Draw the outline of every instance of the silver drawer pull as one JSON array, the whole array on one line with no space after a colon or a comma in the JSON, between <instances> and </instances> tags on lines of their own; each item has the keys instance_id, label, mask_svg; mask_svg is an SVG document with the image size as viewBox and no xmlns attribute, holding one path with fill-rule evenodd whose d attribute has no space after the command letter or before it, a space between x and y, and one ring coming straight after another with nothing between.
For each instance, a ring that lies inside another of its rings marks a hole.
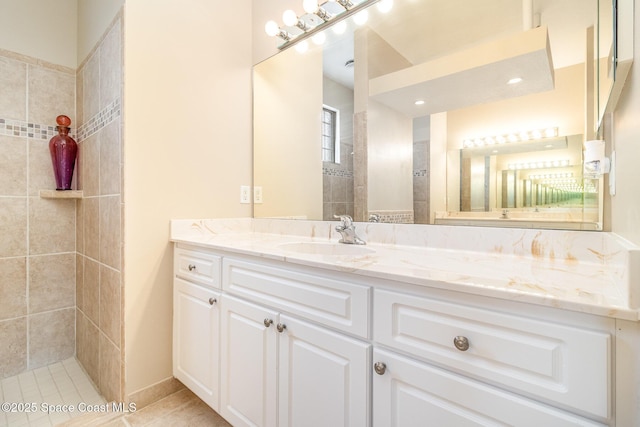
<instances>
[{"instance_id":1,"label":"silver drawer pull","mask_svg":"<svg viewBox=\"0 0 640 427\"><path fill-rule=\"evenodd\" d=\"M211 305L215 305L213 304L217 303L217 299L212 297L208 300L210 304Z\"/></svg>"},{"instance_id":2,"label":"silver drawer pull","mask_svg":"<svg viewBox=\"0 0 640 427\"><path fill-rule=\"evenodd\" d=\"M268 328L269 327L273 324L273 320L266 318L265 318L263 322L265 326L266 327Z\"/></svg>"},{"instance_id":3,"label":"silver drawer pull","mask_svg":"<svg viewBox=\"0 0 640 427\"><path fill-rule=\"evenodd\" d=\"M467 351L469 348L469 342L467 338L463 336L456 336L453 341L456 348L461 351Z\"/></svg>"},{"instance_id":4,"label":"silver drawer pull","mask_svg":"<svg viewBox=\"0 0 640 427\"><path fill-rule=\"evenodd\" d=\"M384 375L386 371L386 365L382 362L376 362L374 365L374 371L379 375Z\"/></svg>"},{"instance_id":5,"label":"silver drawer pull","mask_svg":"<svg viewBox=\"0 0 640 427\"><path fill-rule=\"evenodd\" d=\"M196 266L192 264L189 264L188 266L188 270L191 271L196 270Z\"/></svg>"},{"instance_id":6,"label":"silver drawer pull","mask_svg":"<svg viewBox=\"0 0 640 427\"><path fill-rule=\"evenodd\" d=\"M281 323L278 323L276 327L278 331L278 332L282 333L286 328L286 325Z\"/></svg>"}]
</instances>

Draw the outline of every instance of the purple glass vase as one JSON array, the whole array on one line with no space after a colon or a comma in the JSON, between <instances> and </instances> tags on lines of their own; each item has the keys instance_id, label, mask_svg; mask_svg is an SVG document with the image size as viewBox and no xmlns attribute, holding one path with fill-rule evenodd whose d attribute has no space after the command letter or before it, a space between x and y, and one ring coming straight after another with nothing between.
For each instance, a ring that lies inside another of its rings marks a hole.
<instances>
[{"instance_id":1,"label":"purple glass vase","mask_svg":"<svg viewBox=\"0 0 640 427\"><path fill-rule=\"evenodd\" d=\"M49 146L56 182L56 190L71 190L71 185L77 152L77 143L68 135L70 128L71 121L68 116L61 115L56 118L58 135L54 136L49 142Z\"/></svg>"}]
</instances>

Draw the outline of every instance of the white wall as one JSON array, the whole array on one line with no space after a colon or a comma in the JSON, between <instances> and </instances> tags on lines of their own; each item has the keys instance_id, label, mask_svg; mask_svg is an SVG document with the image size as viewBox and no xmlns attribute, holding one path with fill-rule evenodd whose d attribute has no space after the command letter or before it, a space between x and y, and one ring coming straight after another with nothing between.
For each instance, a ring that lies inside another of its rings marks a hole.
<instances>
[{"instance_id":1,"label":"white wall","mask_svg":"<svg viewBox=\"0 0 640 427\"><path fill-rule=\"evenodd\" d=\"M288 49L269 61L256 65L253 82L256 95L254 115L254 185L262 187L264 203L254 206L254 216L259 217L282 217L293 216L314 220L322 220L323 186L321 152L321 118L323 98L322 53L321 49L313 49L301 55L294 49Z\"/></svg>"},{"instance_id":2,"label":"white wall","mask_svg":"<svg viewBox=\"0 0 640 427\"><path fill-rule=\"evenodd\" d=\"M238 20L251 15L251 0L194 0L150 2L145 0L126 0L125 7L124 174L125 222L125 307L126 395L171 377L172 250L169 240L169 220L184 218L250 217L251 205L239 205L239 185L251 185L251 31L239 31Z\"/></svg>"},{"instance_id":3,"label":"white wall","mask_svg":"<svg viewBox=\"0 0 640 427\"><path fill-rule=\"evenodd\" d=\"M402 114L380 103L370 100L368 107L367 136L368 182L368 211L413 211L413 119Z\"/></svg>"},{"instance_id":4,"label":"white wall","mask_svg":"<svg viewBox=\"0 0 640 427\"><path fill-rule=\"evenodd\" d=\"M0 0L0 48L36 58L55 64L75 69L78 63L76 54L78 18L77 11L77 0Z\"/></svg>"},{"instance_id":5,"label":"white wall","mask_svg":"<svg viewBox=\"0 0 640 427\"><path fill-rule=\"evenodd\" d=\"M74 0L77 4L77 49L76 53L77 57L77 64L81 64L95 46L96 46L104 32L123 5L126 0L111 0L107 1L101 0ZM44 0L48 3L58 3L49 1Z\"/></svg>"}]
</instances>

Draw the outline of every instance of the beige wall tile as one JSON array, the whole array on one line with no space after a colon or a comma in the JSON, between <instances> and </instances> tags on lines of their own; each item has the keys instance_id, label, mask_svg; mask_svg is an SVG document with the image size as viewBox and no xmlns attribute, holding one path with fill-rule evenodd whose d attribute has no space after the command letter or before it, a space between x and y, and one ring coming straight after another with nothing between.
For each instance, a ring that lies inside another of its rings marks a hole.
<instances>
[{"instance_id":1,"label":"beige wall tile","mask_svg":"<svg viewBox=\"0 0 640 427\"><path fill-rule=\"evenodd\" d=\"M99 186L101 195L109 195L120 194L121 190L121 139L120 124L117 119L101 130L100 135L100 169L99 167L100 182Z\"/></svg>"},{"instance_id":2,"label":"beige wall tile","mask_svg":"<svg viewBox=\"0 0 640 427\"><path fill-rule=\"evenodd\" d=\"M84 271L85 257L80 254L76 254L76 307L81 310L85 309L84 308L84 294L83 296L84 288Z\"/></svg>"},{"instance_id":3,"label":"beige wall tile","mask_svg":"<svg viewBox=\"0 0 640 427\"><path fill-rule=\"evenodd\" d=\"M108 401L122 401L122 393L120 388L121 370L121 355L118 349L102 332L100 335L100 374L99 389L104 398Z\"/></svg>"},{"instance_id":4,"label":"beige wall tile","mask_svg":"<svg viewBox=\"0 0 640 427\"><path fill-rule=\"evenodd\" d=\"M100 244L99 240L100 236L100 202L99 198L94 197L90 198L84 198L82 201L84 207L83 212L84 232L83 230L84 242L84 254L88 257L95 259L99 259L100 248Z\"/></svg>"},{"instance_id":5,"label":"beige wall tile","mask_svg":"<svg viewBox=\"0 0 640 427\"><path fill-rule=\"evenodd\" d=\"M0 117L16 120L26 121L27 67L25 63L12 59L0 56L0 92L3 96L0 96Z\"/></svg>"},{"instance_id":6,"label":"beige wall tile","mask_svg":"<svg viewBox=\"0 0 640 427\"><path fill-rule=\"evenodd\" d=\"M85 123L83 107L84 86L83 85L84 80L83 73L83 68L77 70L76 75L76 95L75 93L76 101L76 123L78 127Z\"/></svg>"},{"instance_id":7,"label":"beige wall tile","mask_svg":"<svg viewBox=\"0 0 640 427\"><path fill-rule=\"evenodd\" d=\"M41 189L56 189L56 184L49 147L49 141L34 139L30 139L28 143L29 147L29 195L36 197Z\"/></svg>"},{"instance_id":8,"label":"beige wall tile","mask_svg":"<svg viewBox=\"0 0 640 427\"><path fill-rule=\"evenodd\" d=\"M29 314L37 313L75 306L75 280L76 276L75 267L75 253L65 254L47 255L30 257L29 264Z\"/></svg>"},{"instance_id":9,"label":"beige wall tile","mask_svg":"<svg viewBox=\"0 0 640 427\"><path fill-rule=\"evenodd\" d=\"M94 383L98 385L100 377L99 370L99 331L96 325L87 318L82 311L76 310L77 316L76 325L77 355L78 359Z\"/></svg>"},{"instance_id":10,"label":"beige wall tile","mask_svg":"<svg viewBox=\"0 0 640 427\"><path fill-rule=\"evenodd\" d=\"M15 319L0 321L0 350L0 379L8 377L24 371L27 367L27 324L26 317L21 317Z\"/></svg>"},{"instance_id":11,"label":"beige wall tile","mask_svg":"<svg viewBox=\"0 0 640 427\"><path fill-rule=\"evenodd\" d=\"M102 109L121 96L122 82L122 48L121 37L122 29L120 20L117 20L109 31L102 43L99 51L100 59L100 109Z\"/></svg>"},{"instance_id":12,"label":"beige wall tile","mask_svg":"<svg viewBox=\"0 0 640 427\"><path fill-rule=\"evenodd\" d=\"M121 347L121 274L117 271L102 265L100 265L100 321L99 326L102 332L119 348Z\"/></svg>"},{"instance_id":13,"label":"beige wall tile","mask_svg":"<svg viewBox=\"0 0 640 427\"><path fill-rule=\"evenodd\" d=\"M13 137L0 135L0 152L3 154L0 157L0 196L26 196L27 180L27 144L24 138ZM4 96L3 92L0 98Z\"/></svg>"},{"instance_id":14,"label":"beige wall tile","mask_svg":"<svg viewBox=\"0 0 640 427\"><path fill-rule=\"evenodd\" d=\"M58 115L66 115L72 119L72 128L76 129L75 116L75 75L33 65L28 65L28 83L29 87L28 108L28 122L56 126L55 120Z\"/></svg>"},{"instance_id":15,"label":"beige wall tile","mask_svg":"<svg viewBox=\"0 0 640 427\"><path fill-rule=\"evenodd\" d=\"M0 257L24 256L27 255L27 198L14 198L8 197L6 198L0 198L0 237Z\"/></svg>"},{"instance_id":16,"label":"beige wall tile","mask_svg":"<svg viewBox=\"0 0 640 427\"><path fill-rule=\"evenodd\" d=\"M83 85L83 96L82 100L84 121L88 121L99 112L99 93L100 95L99 86L99 56L97 51L87 61L84 66L82 71Z\"/></svg>"},{"instance_id":17,"label":"beige wall tile","mask_svg":"<svg viewBox=\"0 0 640 427\"><path fill-rule=\"evenodd\" d=\"M27 287L26 262L26 258L22 257L14 258L0 259L0 320L10 319L26 315L27 311L26 293ZM0 357L0 364L4 363Z\"/></svg>"},{"instance_id":18,"label":"beige wall tile","mask_svg":"<svg viewBox=\"0 0 640 427\"><path fill-rule=\"evenodd\" d=\"M100 133L96 133L83 141L80 145L80 154L81 182L80 187L83 191L83 195L87 197L99 195L100 162L100 150L99 137Z\"/></svg>"},{"instance_id":19,"label":"beige wall tile","mask_svg":"<svg viewBox=\"0 0 640 427\"><path fill-rule=\"evenodd\" d=\"M84 254L84 203L83 199L78 199L76 202L76 251L79 253Z\"/></svg>"},{"instance_id":20,"label":"beige wall tile","mask_svg":"<svg viewBox=\"0 0 640 427\"><path fill-rule=\"evenodd\" d=\"M119 270L121 265L121 205L119 196L105 196L100 198L100 261L105 264Z\"/></svg>"},{"instance_id":21,"label":"beige wall tile","mask_svg":"<svg viewBox=\"0 0 640 427\"><path fill-rule=\"evenodd\" d=\"M85 314L91 321L97 325L99 325L100 295L100 267L98 263L91 259L85 258L84 267L83 298L83 310Z\"/></svg>"},{"instance_id":22,"label":"beige wall tile","mask_svg":"<svg viewBox=\"0 0 640 427\"><path fill-rule=\"evenodd\" d=\"M29 316L29 369L32 369L50 364L73 356L75 352L75 308L71 308L52 311Z\"/></svg>"},{"instance_id":23,"label":"beige wall tile","mask_svg":"<svg viewBox=\"0 0 640 427\"><path fill-rule=\"evenodd\" d=\"M43 254L50 253L71 252L76 250L75 243L75 219L76 211L75 206L76 202L72 199L65 200L47 199L43 199L36 197L30 198L29 215L29 248L30 254Z\"/></svg>"}]
</instances>

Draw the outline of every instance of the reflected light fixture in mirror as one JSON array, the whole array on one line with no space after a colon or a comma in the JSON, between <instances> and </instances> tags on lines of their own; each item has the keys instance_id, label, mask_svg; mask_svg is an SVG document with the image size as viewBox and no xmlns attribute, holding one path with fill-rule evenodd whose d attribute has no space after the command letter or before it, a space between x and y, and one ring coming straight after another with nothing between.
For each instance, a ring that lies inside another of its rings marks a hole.
<instances>
[{"instance_id":1,"label":"reflected light fixture in mirror","mask_svg":"<svg viewBox=\"0 0 640 427\"><path fill-rule=\"evenodd\" d=\"M379 11L383 13L389 12L393 6L393 0L330 0L320 4L315 0L303 0L303 14L298 16L294 10L285 10L282 16L282 26L272 19L265 24L265 32L271 37L278 37L285 42L277 48L282 49L295 44L299 45L310 36L315 44L323 44L326 36L321 32L329 25L335 23L334 30L338 35L345 30L344 20L352 15L355 23L362 26L368 19L368 12L364 9L377 2ZM308 45L298 49L299 53L307 50Z\"/></svg>"},{"instance_id":2,"label":"reflected light fixture in mirror","mask_svg":"<svg viewBox=\"0 0 640 427\"><path fill-rule=\"evenodd\" d=\"M558 127L553 128L539 129L529 131L525 131L506 133L494 136L490 136L478 138L471 138L463 140L463 148L468 148L491 145L525 141L538 140L546 138L554 138L558 136Z\"/></svg>"}]
</instances>

